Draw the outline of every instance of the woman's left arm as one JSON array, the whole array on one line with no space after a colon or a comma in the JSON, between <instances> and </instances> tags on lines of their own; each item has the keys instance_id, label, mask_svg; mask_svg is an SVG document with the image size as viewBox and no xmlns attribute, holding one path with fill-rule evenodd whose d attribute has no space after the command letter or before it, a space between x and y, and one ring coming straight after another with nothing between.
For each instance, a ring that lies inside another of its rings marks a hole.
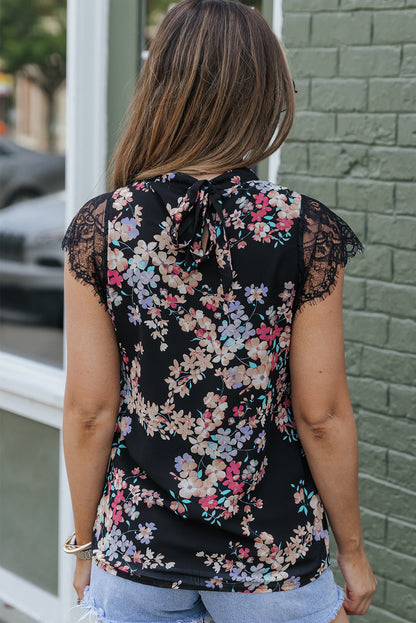
<instances>
[{"instance_id":1,"label":"woman's left arm","mask_svg":"<svg viewBox=\"0 0 416 623\"><path fill-rule=\"evenodd\" d=\"M114 328L108 313L99 302L92 287L75 279L66 261L65 268L65 301L67 348L67 372L63 418L63 438L65 459L71 495L77 544L81 545L90 541L98 503L102 492L119 407L120 393L120 368L119 351ZM77 566L74 579L74 585L79 598L83 597L84 588L89 582L91 562L77 559Z\"/></svg>"}]
</instances>

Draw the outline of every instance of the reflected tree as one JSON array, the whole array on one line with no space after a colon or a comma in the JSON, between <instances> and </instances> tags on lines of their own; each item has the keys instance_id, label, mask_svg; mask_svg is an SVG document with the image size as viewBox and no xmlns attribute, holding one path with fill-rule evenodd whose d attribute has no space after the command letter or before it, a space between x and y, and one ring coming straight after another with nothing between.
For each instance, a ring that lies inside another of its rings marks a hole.
<instances>
[{"instance_id":1,"label":"reflected tree","mask_svg":"<svg viewBox=\"0 0 416 623\"><path fill-rule=\"evenodd\" d=\"M147 0L148 24L148 31L146 34L148 42L153 38L155 31L162 20L169 7L177 3L171 0ZM253 6L261 12L262 6L262 0L240 0L245 4L249 6Z\"/></svg>"},{"instance_id":2,"label":"reflected tree","mask_svg":"<svg viewBox=\"0 0 416 623\"><path fill-rule=\"evenodd\" d=\"M0 63L3 70L11 73L24 75L41 89L46 96L48 104L48 135L49 147L50 151L55 151L55 135L54 130L55 108L54 104L56 91L65 79L66 75L66 0L0 0Z\"/></svg>"}]
</instances>

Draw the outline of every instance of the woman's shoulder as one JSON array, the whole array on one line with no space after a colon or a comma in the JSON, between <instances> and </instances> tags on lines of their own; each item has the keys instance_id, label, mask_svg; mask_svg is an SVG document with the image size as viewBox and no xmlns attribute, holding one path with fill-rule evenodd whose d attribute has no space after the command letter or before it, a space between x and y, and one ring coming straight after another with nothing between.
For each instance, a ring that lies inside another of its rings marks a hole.
<instances>
[{"instance_id":1,"label":"woman's shoulder","mask_svg":"<svg viewBox=\"0 0 416 623\"><path fill-rule=\"evenodd\" d=\"M105 215L108 202L112 195L112 192L106 192L88 199L78 210L75 214L69 226L69 229L74 230L83 230L87 228L91 230L92 227L96 228L102 232L104 229Z\"/></svg>"}]
</instances>

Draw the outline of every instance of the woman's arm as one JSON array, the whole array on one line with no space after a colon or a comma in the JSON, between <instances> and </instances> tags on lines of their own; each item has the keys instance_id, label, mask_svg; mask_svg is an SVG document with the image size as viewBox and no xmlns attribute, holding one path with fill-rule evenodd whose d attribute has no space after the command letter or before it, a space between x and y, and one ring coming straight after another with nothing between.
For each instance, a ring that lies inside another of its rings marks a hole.
<instances>
[{"instance_id":1,"label":"woman's arm","mask_svg":"<svg viewBox=\"0 0 416 623\"><path fill-rule=\"evenodd\" d=\"M348 614L364 614L368 608L377 584L364 552L358 497L358 450L356 426L348 391L345 368L342 312L343 268L339 268L337 284L332 293L325 299L316 304L304 304L300 312L294 318L290 351L290 365L293 411L298 431L313 477L326 510L338 546L338 562L346 583L346 595L348 599L345 608Z\"/></svg>"},{"instance_id":2,"label":"woman's arm","mask_svg":"<svg viewBox=\"0 0 416 623\"><path fill-rule=\"evenodd\" d=\"M63 437L65 458L72 502L77 543L81 545L90 541L98 503L102 492L119 404L120 379L119 352L114 329L109 314L101 305L91 286L82 284L74 278L66 263L65 270L65 300L67 347L67 373L63 419ZM78 596L82 598L85 585L89 583L90 561L78 560L74 583Z\"/></svg>"}]
</instances>

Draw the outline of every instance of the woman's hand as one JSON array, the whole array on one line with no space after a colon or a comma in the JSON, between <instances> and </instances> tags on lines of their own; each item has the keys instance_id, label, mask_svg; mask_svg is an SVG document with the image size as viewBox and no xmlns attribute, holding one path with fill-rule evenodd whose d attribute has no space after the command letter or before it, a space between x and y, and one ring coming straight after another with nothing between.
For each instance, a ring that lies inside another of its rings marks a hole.
<instances>
[{"instance_id":1,"label":"woman's hand","mask_svg":"<svg viewBox=\"0 0 416 623\"><path fill-rule=\"evenodd\" d=\"M337 557L337 561L345 581L345 591L347 600L344 603L344 609L348 615L362 615L367 612L376 589L377 582L363 549L360 549L357 553L347 554L338 553Z\"/></svg>"},{"instance_id":2,"label":"woman's hand","mask_svg":"<svg viewBox=\"0 0 416 623\"><path fill-rule=\"evenodd\" d=\"M78 600L82 600L84 597L84 593L85 587L89 585L90 583L91 567L92 561L90 560L77 559L75 571L74 576L73 585L76 591L78 598Z\"/></svg>"}]
</instances>

